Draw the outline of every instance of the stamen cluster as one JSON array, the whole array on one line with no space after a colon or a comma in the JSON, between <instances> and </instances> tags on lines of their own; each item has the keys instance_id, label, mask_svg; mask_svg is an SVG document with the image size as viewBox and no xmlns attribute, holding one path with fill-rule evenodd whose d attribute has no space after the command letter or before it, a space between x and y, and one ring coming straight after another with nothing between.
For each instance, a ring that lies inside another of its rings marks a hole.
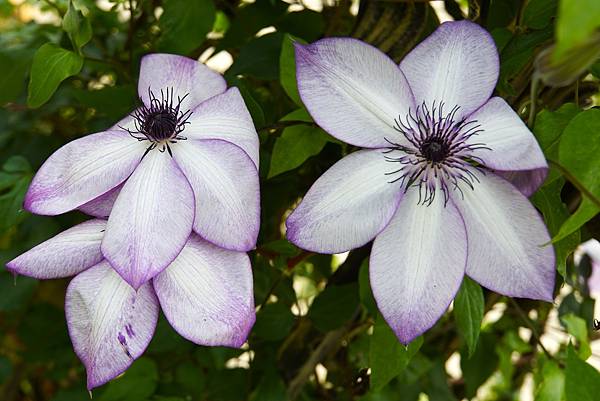
<instances>
[{"instance_id":1,"label":"stamen cluster","mask_svg":"<svg viewBox=\"0 0 600 401\"><path fill-rule=\"evenodd\" d=\"M163 153L166 149L172 156L172 154L169 144L173 144L180 140L186 140L187 138L181 135L189 121L188 120L192 113L192 110L182 111L181 108L182 103L188 94L182 97L178 96L176 103L174 97L174 88L160 89L160 100L148 87L148 96L150 105L146 106L142 100L142 106L135 110L131 115L134 120L135 131L129 128L119 127L126 131L134 138L141 142L147 140L152 143L146 150L144 156L150 151L160 146L159 150Z\"/></svg>"},{"instance_id":2,"label":"stamen cluster","mask_svg":"<svg viewBox=\"0 0 600 401\"><path fill-rule=\"evenodd\" d=\"M481 143L472 143L469 139L483 131L477 120L455 119L460 106L454 106L448 113L444 113L444 102L438 104L434 101L430 109L424 101L413 113L410 109L404 121L400 115L395 121L395 130L402 134L410 145L402 145L386 138L386 140L391 146L384 152L386 160L393 163L399 163L401 167L385 174L395 177L389 183L399 182L407 191L412 185L419 188L419 204L429 205L434 201L438 187L444 196L444 205L448 202L450 189L457 190L464 195L460 186L461 182L474 190L474 183L479 181L471 170L472 167L483 171L483 161L472 153L477 150L482 149L492 150Z\"/></svg>"}]
</instances>

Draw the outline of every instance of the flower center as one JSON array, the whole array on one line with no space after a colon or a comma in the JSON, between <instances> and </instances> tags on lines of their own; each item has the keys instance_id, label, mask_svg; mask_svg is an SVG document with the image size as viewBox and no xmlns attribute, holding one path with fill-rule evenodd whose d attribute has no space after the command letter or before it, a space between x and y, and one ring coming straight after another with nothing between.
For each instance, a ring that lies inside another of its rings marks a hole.
<instances>
[{"instance_id":1,"label":"flower center","mask_svg":"<svg viewBox=\"0 0 600 401\"><path fill-rule=\"evenodd\" d=\"M146 133L146 137L155 138L160 141L161 140L169 139L173 134L177 127L177 117L168 111L166 110L157 110L149 114L142 123L142 132Z\"/></svg>"},{"instance_id":2,"label":"flower center","mask_svg":"<svg viewBox=\"0 0 600 401\"><path fill-rule=\"evenodd\" d=\"M444 160L447 156L449 152L449 146L441 140L435 139L427 140L420 146L420 151L423 156L428 160L432 162L440 162Z\"/></svg>"},{"instance_id":3,"label":"flower center","mask_svg":"<svg viewBox=\"0 0 600 401\"><path fill-rule=\"evenodd\" d=\"M455 119L460 106L454 106L448 113L444 112L444 103L434 104L430 108L423 102L414 112L410 111L404 119L400 116L395 122L395 129L408 141L401 145L386 138L390 145L385 152L386 161L399 164L398 168L385 174L392 177L391 183L399 182L407 190L411 187L417 187L419 191L419 203L427 205L432 203L439 189L443 193L445 205L449 198L450 190L457 190L463 195L460 185L464 184L473 189L478 179L472 170L477 169L484 172L484 162L473 153L480 149L492 150L481 143L476 143L469 139L483 131L475 120Z\"/></svg>"},{"instance_id":4,"label":"flower center","mask_svg":"<svg viewBox=\"0 0 600 401\"><path fill-rule=\"evenodd\" d=\"M131 114L134 124L134 129L118 126L122 129L128 132L131 136L139 141L144 141L148 140L151 144L146 150L144 156L150 151L158 147L161 152L168 151L172 156L172 152L169 145L176 143L181 140L186 140L187 138L181 135L185 128L192 113L191 110L181 111L182 103L188 94L178 98L175 102L173 88L160 89L160 100L149 87L148 91L149 107L142 100L142 106L137 109Z\"/></svg>"}]
</instances>

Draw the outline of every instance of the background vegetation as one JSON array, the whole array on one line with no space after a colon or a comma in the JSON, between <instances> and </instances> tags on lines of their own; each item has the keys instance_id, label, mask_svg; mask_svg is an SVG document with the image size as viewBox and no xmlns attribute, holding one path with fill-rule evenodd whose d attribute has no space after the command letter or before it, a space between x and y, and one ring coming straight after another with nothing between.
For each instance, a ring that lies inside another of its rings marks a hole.
<instances>
[{"instance_id":1,"label":"background vegetation","mask_svg":"<svg viewBox=\"0 0 600 401\"><path fill-rule=\"evenodd\" d=\"M0 0L0 264L87 217L77 212L52 218L29 215L21 209L23 195L34 172L56 148L82 135L107 129L136 105L136 83L140 57L149 52L168 52L198 58L223 72L229 84L240 87L261 137L262 225L258 249L252 254L258 320L243 350L198 347L180 338L162 317L148 351L122 377L94 391L94 399L102 401L279 400L446 401L466 399L486 400L597 401L600 393L600 346L592 325L594 302L587 285L591 265L573 266L572 252L581 241L600 234L600 127L599 93L600 2L596 0L473 0L421 2L358 0L325 1L282 0L73 0ZM334 139L313 124L297 96L291 38L311 42L323 36L355 36L376 45L398 61L439 24L441 18L472 19L491 32L501 53L501 72L497 90L532 127L553 169L545 184L532 198L556 239L558 296L553 304L502 297L466 280L450 311L433 328L406 348L398 343L376 309L368 284L369 245L345 255L316 255L299 250L284 240L281 221L319 175L353 148ZM62 308L68 279L42 282L22 277L16 280L4 270L0 274L0 400L80 401L88 399L83 366L72 352Z\"/></svg>"}]
</instances>

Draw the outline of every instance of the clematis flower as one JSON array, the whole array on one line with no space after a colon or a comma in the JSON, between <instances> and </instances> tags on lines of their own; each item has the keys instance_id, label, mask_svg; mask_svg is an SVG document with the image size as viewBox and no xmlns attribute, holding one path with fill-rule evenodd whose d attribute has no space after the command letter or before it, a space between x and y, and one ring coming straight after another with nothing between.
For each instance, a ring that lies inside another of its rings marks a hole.
<instances>
[{"instance_id":1,"label":"clematis flower","mask_svg":"<svg viewBox=\"0 0 600 401\"><path fill-rule=\"evenodd\" d=\"M192 231L219 247L237 251L247 251L255 247L259 226L258 138L249 113L237 88L227 89L224 78L195 60L169 54L153 54L142 58L138 91L142 105L111 129L75 140L60 148L47 160L36 174L26 195L24 207L31 212L44 215L56 215L78 208L97 217L109 217L101 247L103 255L129 284L138 288L165 269L184 247Z\"/></svg>"},{"instance_id":2,"label":"clematis flower","mask_svg":"<svg viewBox=\"0 0 600 401\"><path fill-rule=\"evenodd\" d=\"M70 336L76 353L86 367L88 389L98 387L124 372L134 360L142 355L153 336L160 308L174 329L185 338L199 345L239 347L243 344L255 320L252 273L248 256L243 252L222 249L194 234L189 237L183 249L167 268L135 290L119 276L102 255L101 244L107 224L104 220L94 219L75 226L44 242L9 262L6 267L14 273L41 279L63 278L75 275L67 289L65 304L66 317Z\"/></svg>"},{"instance_id":3,"label":"clematis flower","mask_svg":"<svg viewBox=\"0 0 600 401\"><path fill-rule=\"evenodd\" d=\"M370 280L378 308L401 342L407 343L431 327L445 311L457 292L465 274L489 289L505 295L551 301L553 297L555 257L548 232L540 215L520 190L502 177L509 176L521 185L524 194L533 191L547 170L546 161L532 133L503 99L491 96L499 75L499 58L493 39L486 31L471 22L446 22L406 56L399 66L376 48L352 38L326 38L309 45L295 44L298 88L303 102L315 121L334 137L363 149L344 157L319 178L286 221L288 239L301 248L322 253L339 253L359 247L375 239L370 258Z\"/></svg>"},{"instance_id":4,"label":"clematis flower","mask_svg":"<svg viewBox=\"0 0 600 401\"><path fill-rule=\"evenodd\" d=\"M600 242L595 239L590 239L577 247L574 253L574 261L576 265L579 265L582 261L585 254L590 258L591 270L591 274L587 281L587 283L590 293L595 297L600 297Z\"/></svg>"}]
</instances>

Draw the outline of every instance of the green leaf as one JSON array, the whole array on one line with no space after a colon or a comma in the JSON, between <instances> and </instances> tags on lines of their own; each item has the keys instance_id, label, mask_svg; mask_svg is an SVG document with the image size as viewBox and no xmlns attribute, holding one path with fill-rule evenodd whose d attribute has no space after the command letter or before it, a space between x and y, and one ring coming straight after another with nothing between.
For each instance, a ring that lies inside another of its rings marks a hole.
<instances>
[{"instance_id":1,"label":"green leaf","mask_svg":"<svg viewBox=\"0 0 600 401\"><path fill-rule=\"evenodd\" d=\"M354 315L359 303L358 285L355 283L343 285L331 285L326 287L314 300L308 313L308 316L313 322L316 328L324 332L338 328L351 319Z\"/></svg>"},{"instance_id":2,"label":"green leaf","mask_svg":"<svg viewBox=\"0 0 600 401\"><path fill-rule=\"evenodd\" d=\"M25 80L28 73L33 54L32 50L26 49L20 49L18 50L0 50L0 105L16 100L22 92L25 85Z\"/></svg>"},{"instance_id":3,"label":"green leaf","mask_svg":"<svg viewBox=\"0 0 600 401\"><path fill-rule=\"evenodd\" d=\"M83 64L83 57L71 51L66 50L51 43L46 43L38 49L33 58L29 83L27 105L32 108L37 108L47 102L54 93L62 81L69 77L76 75L81 71Z\"/></svg>"},{"instance_id":4,"label":"green leaf","mask_svg":"<svg viewBox=\"0 0 600 401\"><path fill-rule=\"evenodd\" d=\"M206 35L210 32L214 24L216 16L216 11L212 0L190 0L186 1L176 0L167 0L163 3L164 11L159 20L158 24L162 33L158 43L158 46L161 51L166 51L183 54L188 54L193 50L200 47L206 39Z\"/></svg>"},{"instance_id":5,"label":"green leaf","mask_svg":"<svg viewBox=\"0 0 600 401\"><path fill-rule=\"evenodd\" d=\"M404 371L410 361L419 350L423 343L423 337L419 337L413 340L407 347L400 343L392 330L385 321L383 317L379 314L376 319L370 343L369 357L371 370L371 386L373 390L379 391L394 378Z\"/></svg>"},{"instance_id":6,"label":"green leaf","mask_svg":"<svg viewBox=\"0 0 600 401\"><path fill-rule=\"evenodd\" d=\"M293 35L286 34L283 39L280 57L279 61L280 65L280 82L287 95L299 106L303 106L302 102L299 95L297 87L295 58L294 41L303 44L307 43L301 39L291 36Z\"/></svg>"},{"instance_id":7,"label":"green leaf","mask_svg":"<svg viewBox=\"0 0 600 401\"><path fill-rule=\"evenodd\" d=\"M253 329L253 332L260 338L270 341L276 341L285 337L293 325L294 323L294 317L289 308L281 302L267 304L257 312L257 319Z\"/></svg>"},{"instance_id":8,"label":"green leaf","mask_svg":"<svg viewBox=\"0 0 600 401\"><path fill-rule=\"evenodd\" d=\"M542 187L530 198L533 203L541 212L551 235L557 235L565 222L570 216L567 208L561 198L561 192L565 180L561 178L554 181L552 183ZM566 259L574 250L580 242L580 234L576 228L573 232L553 244L555 249L557 269L563 278L566 276Z\"/></svg>"},{"instance_id":9,"label":"green leaf","mask_svg":"<svg viewBox=\"0 0 600 401\"><path fill-rule=\"evenodd\" d=\"M556 14L558 7L558 0L529 0L523 11L521 22L526 27L534 29L540 29L544 28L550 24L552 19Z\"/></svg>"},{"instance_id":10,"label":"green leaf","mask_svg":"<svg viewBox=\"0 0 600 401\"><path fill-rule=\"evenodd\" d=\"M234 63L227 72L227 75L239 75L237 74L247 75L264 80L274 80L279 78L279 59L281 51L282 41L283 35L277 31L260 37L255 38L241 47L240 52Z\"/></svg>"},{"instance_id":11,"label":"green leaf","mask_svg":"<svg viewBox=\"0 0 600 401\"><path fill-rule=\"evenodd\" d=\"M68 9L63 18L62 25L63 29L68 35L72 43L74 49L79 53L81 48L91 40L92 36L92 28L89 19L84 16L83 13L75 8L72 1L69 1Z\"/></svg>"},{"instance_id":12,"label":"green leaf","mask_svg":"<svg viewBox=\"0 0 600 401\"><path fill-rule=\"evenodd\" d=\"M536 48L551 39L553 31L551 26L543 29L529 32L516 34L503 49L501 55L501 69L500 74L501 80L509 80L525 68L529 62L533 59L534 53Z\"/></svg>"},{"instance_id":13,"label":"green leaf","mask_svg":"<svg viewBox=\"0 0 600 401\"><path fill-rule=\"evenodd\" d=\"M483 291L480 285L466 276L465 276L454 301L454 307L453 312L455 316L457 327L459 332L467 345L469 358L471 357L476 348L482 322L484 309L484 302Z\"/></svg>"},{"instance_id":14,"label":"green leaf","mask_svg":"<svg viewBox=\"0 0 600 401\"><path fill-rule=\"evenodd\" d=\"M141 357L132 364L122 376L110 382L105 390L98 399L101 401L143 401L155 393L158 382L158 370L156 364L152 359L145 357Z\"/></svg>"},{"instance_id":15,"label":"green leaf","mask_svg":"<svg viewBox=\"0 0 600 401\"><path fill-rule=\"evenodd\" d=\"M546 360L543 365L540 373L541 382L536 392L535 401L561 401L563 397L565 382L565 377L564 373L557 363L551 360Z\"/></svg>"},{"instance_id":16,"label":"green leaf","mask_svg":"<svg viewBox=\"0 0 600 401\"><path fill-rule=\"evenodd\" d=\"M555 243L564 239L576 231L593 218L600 212L600 208L595 203L584 197L577 210L565 221L556 235L552 240Z\"/></svg>"},{"instance_id":17,"label":"green leaf","mask_svg":"<svg viewBox=\"0 0 600 401\"><path fill-rule=\"evenodd\" d=\"M271 158L268 176L270 178L282 173L296 168L303 164L306 160L312 156L319 154L330 138L322 129L314 125L297 124L284 129L280 137L276 139ZM311 122L311 118L304 109L299 109L285 116L281 121L288 121L297 120Z\"/></svg>"},{"instance_id":18,"label":"green leaf","mask_svg":"<svg viewBox=\"0 0 600 401\"><path fill-rule=\"evenodd\" d=\"M559 161L564 168L573 176L570 180L576 180L579 185L587 189L596 199L600 199L600 182L597 178L600 174L600 159L598 156L600 153L600 109L589 109L578 114L573 118L565 128L560 141L559 148ZM587 213L581 217L589 216L592 213Z\"/></svg>"},{"instance_id":19,"label":"green leaf","mask_svg":"<svg viewBox=\"0 0 600 401\"><path fill-rule=\"evenodd\" d=\"M572 346L570 344L567 350L565 381L565 389L566 401L597 401L600 390L600 374L595 368L578 358Z\"/></svg>"},{"instance_id":20,"label":"green leaf","mask_svg":"<svg viewBox=\"0 0 600 401\"><path fill-rule=\"evenodd\" d=\"M224 37L217 47L217 51L233 47L236 48L255 37L255 34L262 28L274 25L281 16L285 14L289 6L287 3L281 1L263 0L257 0L251 3L245 3L243 6L236 9L236 18L231 20L231 24Z\"/></svg>"},{"instance_id":21,"label":"green leaf","mask_svg":"<svg viewBox=\"0 0 600 401\"><path fill-rule=\"evenodd\" d=\"M323 14L312 10L304 9L304 10L286 13L283 17L279 19L275 25L276 29L290 34L297 38L301 38L309 42L315 41L322 36L325 26L325 20Z\"/></svg>"},{"instance_id":22,"label":"green leaf","mask_svg":"<svg viewBox=\"0 0 600 401\"><path fill-rule=\"evenodd\" d=\"M581 359L587 359L592 353L588 337L587 324L585 320L579 317L572 313L568 314L560 318L562 322L566 327L568 332L576 339L579 345L579 351L578 353Z\"/></svg>"},{"instance_id":23,"label":"green leaf","mask_svg":"<svg viewBox=\"0 0 600 401\"><path fill-rule=\"evenodd\" d=\"M582 45L594 32L600 25L600 2L596 0L561 0L559 8L558 17L556 25L556 46L553 57L557 60L561 58L572 48Z\"/></svg>"}]
</instances>

